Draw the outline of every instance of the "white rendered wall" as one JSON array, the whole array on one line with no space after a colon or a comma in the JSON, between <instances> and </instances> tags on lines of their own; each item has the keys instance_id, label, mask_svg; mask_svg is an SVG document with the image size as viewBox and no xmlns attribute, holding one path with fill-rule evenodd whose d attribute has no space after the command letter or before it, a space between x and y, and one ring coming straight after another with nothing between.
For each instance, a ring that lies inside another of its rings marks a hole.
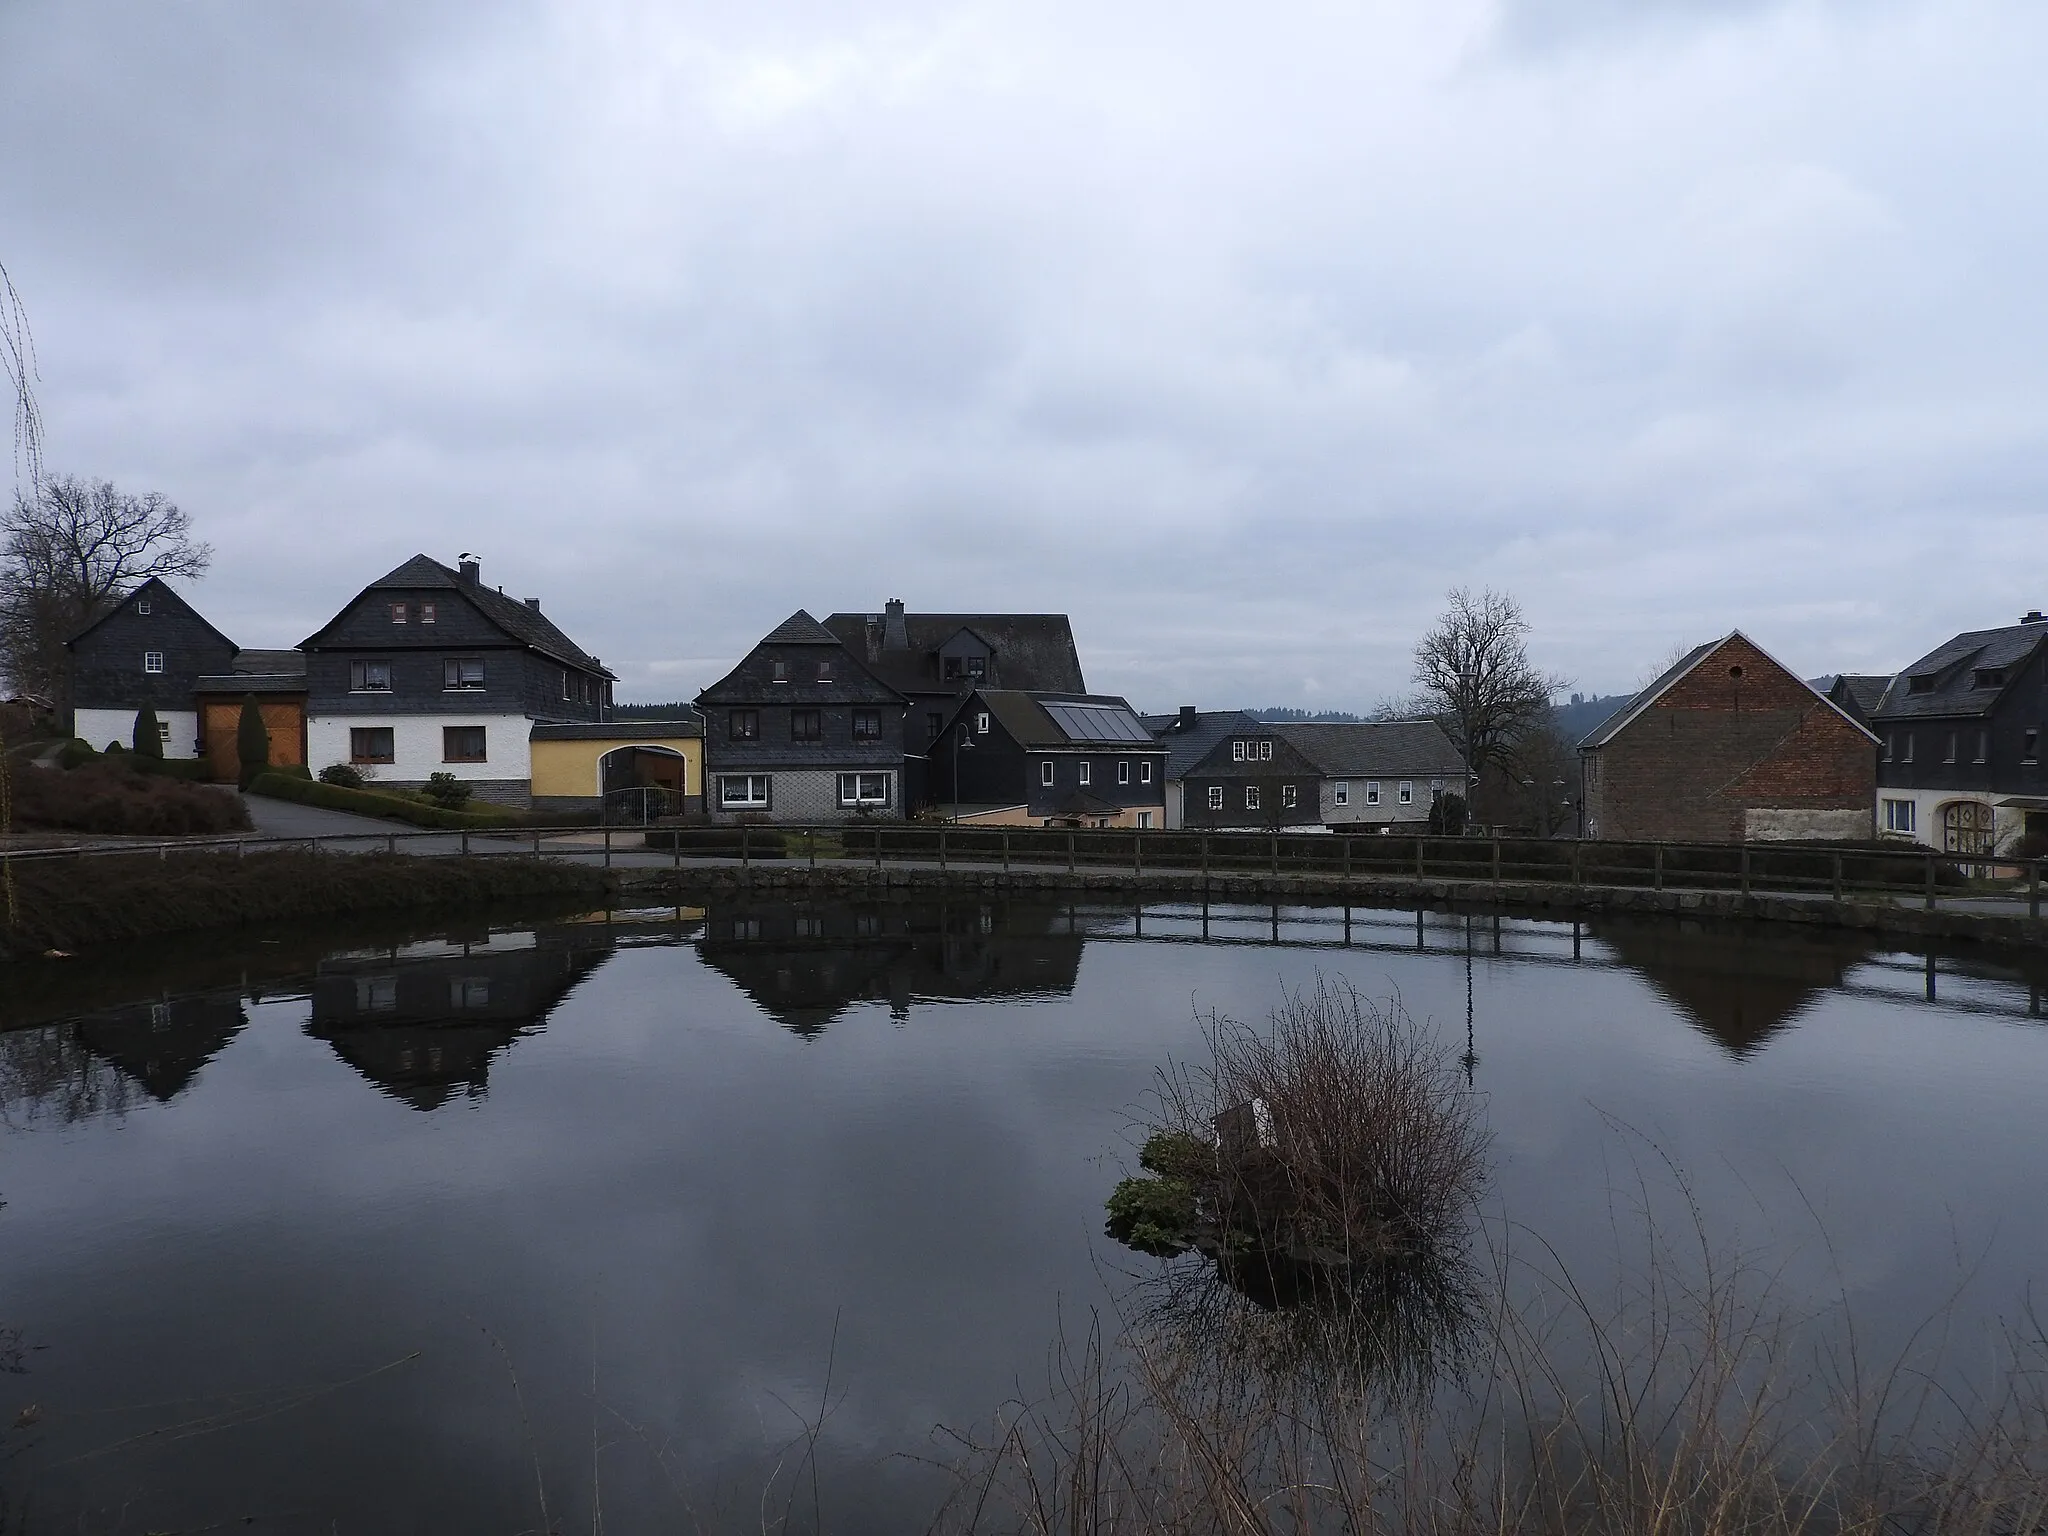
<instances>
[{"instance_id":1,"label":"white rendered wall","mask_svg":"<svg viewBox=\"0 0 2048 1536\"><path fill-rule=\"evenodd\" d=\"M393 732L394 760L367 766L374 778L403 783L423 782L431 773L446 772L461 780L531 780L530 733L533 719L522 714L448 714L418 715L342 715L307 718L307 766L314 775L329 764L351 762L350 731L356 728L390 728ZM484 726L486 733L486 762L443 762L443 728L453 726Z\"/></svg>"},{"instance_id":2,"label":"white rendered wall","mask_svg":"<svg viewBox=\"0 0 2048 1536\"><path fill-rule=\"evenodd\" d=\"M2018 842L2024 831L2025 816L2022 810L1998 807L1995 801L2005 798L2005 794L1964 791L1888 788L1880 786L1876 792L1874 827L1879 837L1899 841L1908 841L1939 849L1942 843L1941 808L1956 801L1971 801L1994 806L1994 835L2002 852ZM1916 805L1916 826L1912 835L1886 832L1885 800L1907 800Z\"/></svg>"},{"instance_id":3,"label":"white rendered wall","mask_svg":"<svg viewBox=\"0 0 2048 1536\"><path fill-rule=\"evenodd\" d=\"M133 709L79 709L74 710L74 735L101 752L111 743L118 741L124 750L132 748L137 711ZM167 724L170 729L163 743L163 755L168 759L193 759L197 757L198 715L196 711L158 711L159 724Z\"/></svg>"}]
</instances>

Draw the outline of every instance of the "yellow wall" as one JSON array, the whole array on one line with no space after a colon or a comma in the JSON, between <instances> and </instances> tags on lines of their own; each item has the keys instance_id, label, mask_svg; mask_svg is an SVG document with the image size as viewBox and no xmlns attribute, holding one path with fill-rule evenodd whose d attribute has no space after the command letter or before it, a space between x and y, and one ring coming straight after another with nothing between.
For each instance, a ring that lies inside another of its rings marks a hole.
<instances>
[{"instance_id":1,"label":"yellow wall","mask_svg":"<svg viewBox=\"0 0 2048 1536\"><path fill-rule=\"evenodd\" d=\"M629 735L622 729L620 736L604 739L537 739L530 741L533 797L595 799L601 793L599 762L605 754L626 746L666 747L680 753L684 760L684 793L694 795L702 792L702 740L696 737L680 738Z\"/></svg>"}]
</instances>

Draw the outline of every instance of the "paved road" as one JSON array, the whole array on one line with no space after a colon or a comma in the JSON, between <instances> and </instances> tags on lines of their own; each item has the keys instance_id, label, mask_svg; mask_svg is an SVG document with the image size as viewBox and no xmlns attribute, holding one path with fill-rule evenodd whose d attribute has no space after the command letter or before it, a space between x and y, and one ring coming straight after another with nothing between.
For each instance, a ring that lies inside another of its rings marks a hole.
<instances>
[{"instance_id":1,"label":"paved road","mask_svg":"<svg viewBox=\"0 0 2048 1536\"><path fill-rule=\"evenodd\" d=\"M344 835L358 833L380 835L395 830L405 830L395 823L262 796L243 795L243 800L257 834L272 837L298 837Z\"/></svg>"}]
</instances>

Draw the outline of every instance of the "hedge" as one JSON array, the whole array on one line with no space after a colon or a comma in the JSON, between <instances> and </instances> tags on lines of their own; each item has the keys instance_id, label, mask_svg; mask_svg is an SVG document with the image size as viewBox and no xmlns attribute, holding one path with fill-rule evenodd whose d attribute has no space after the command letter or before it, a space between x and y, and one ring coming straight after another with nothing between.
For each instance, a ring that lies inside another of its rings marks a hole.
<instances>
[{"instance_id":1,"label":"hedge","mask_svg":"<svg viewBox=\"0 0 2048 1536\"><path fill-rule=\"evenodd\" d=\"M480 811L449 811L412 799L370 790L354 790L268 769L249 785L250 793L316 807L403 822L421 828L439 830L502 828L524 825L528 819L520 813L500 809Z\"/></svg>"}]
</instances>

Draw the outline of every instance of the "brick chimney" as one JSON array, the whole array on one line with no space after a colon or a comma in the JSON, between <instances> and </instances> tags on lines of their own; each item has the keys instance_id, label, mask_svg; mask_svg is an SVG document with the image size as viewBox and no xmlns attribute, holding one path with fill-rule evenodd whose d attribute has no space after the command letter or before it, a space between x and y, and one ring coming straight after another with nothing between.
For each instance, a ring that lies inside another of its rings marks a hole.
<instances>
[{"instance_id":1,"label":"brick chimney","mask_svg":"<svg viewBox=\"0 0 2048 1536\"><path fill-rule=\"evenodd\" d=\"M909 650L909 643L905 618L905 603L900 599L892 598L885 603L883 644L883 650Z\"/></svg>"},{"instance_id":2,"label":"brick chimney","mask_svg":"<svg viewBox=\"0 0 2048 1536\"><path fill-rule=\"evenodd\" d=\"M524 598L524 604L533 611L538 613L541 609L541 602L539 598L535 597Z\"/></svg>"},{"instance_id":3,"label":"brick chimney","mask_svg":"<svg viewBox=\"0 0 2048 1536\"><path fill-rule=\"evenodd\" d=\"M480 584L480 561L472 555L465 555L460 558L458 566L458 575L460 580L467 585L475 586Z\"/></svg>"}]
</instances>

